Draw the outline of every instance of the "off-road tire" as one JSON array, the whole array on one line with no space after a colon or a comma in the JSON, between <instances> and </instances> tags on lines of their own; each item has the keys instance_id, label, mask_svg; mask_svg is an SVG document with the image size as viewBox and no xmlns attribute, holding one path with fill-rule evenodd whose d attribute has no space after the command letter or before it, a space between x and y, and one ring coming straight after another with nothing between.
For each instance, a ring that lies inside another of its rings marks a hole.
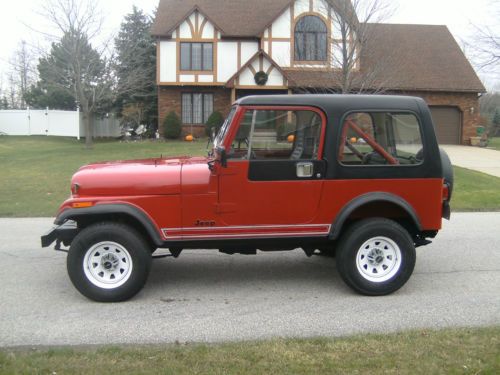
<instances>
[{"instance_id":1,"label":"off-road tire","mask_svg":"<svg viewBox=\"0 0 500 375\"><path fill-rule=\"evenodd\" d=\"M390 294L401 288L408 280L413 272L416 260L415 246L409 233L400 225L394 221L382 218L370 218L352 224L341 237L337 249L337 270L346 284L359 293L370 296L378 296ZM375 262L370 263L371 259Z\"/></svg>"},{"instance_id":2,"label":"off-road tire","mask_svg":"<svg viewBox=\"0 0 500 375\"><path fill-rule=\"evenodd\" d=\"M67 259L67 270L72 283L80 293L92 300L99 302L118 302L128 300L137 294L143 287L147 280L151 266L151 254L150 247L143 237L130 226L117 223L105 222L92 225L84 229L76 236L71 245ZM115 263L115 270L105 269L103 264L107 265ZM105 253L111 253L107 256L112 262L106 262Z\"/></svg>"}]
</instances>

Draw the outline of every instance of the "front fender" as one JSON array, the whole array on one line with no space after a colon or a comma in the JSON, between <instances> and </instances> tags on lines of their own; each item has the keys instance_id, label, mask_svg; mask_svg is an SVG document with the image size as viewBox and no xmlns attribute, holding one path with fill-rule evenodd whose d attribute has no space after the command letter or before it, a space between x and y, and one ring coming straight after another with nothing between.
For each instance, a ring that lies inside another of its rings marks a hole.
<instances>
[{"instance_id":1,"label":"front fender","mask_svg":"<svg viewBox=\"0 0 500 375\"><path fill-rule=\"evenodd\" d=\"M88 218L96 222L100 218L104 218L111 215L122 215L130 218L142 226L153 242L158 246L162 245L163 241L161 236L161 232L159 229L148 215L140 209L132 205L124 204L100 204L92 207L75 209L71 208L66 209L59 214L54 223L60 226L70 220L74 221L78 221L82 219Z\"/></svg>"}]
</instances>

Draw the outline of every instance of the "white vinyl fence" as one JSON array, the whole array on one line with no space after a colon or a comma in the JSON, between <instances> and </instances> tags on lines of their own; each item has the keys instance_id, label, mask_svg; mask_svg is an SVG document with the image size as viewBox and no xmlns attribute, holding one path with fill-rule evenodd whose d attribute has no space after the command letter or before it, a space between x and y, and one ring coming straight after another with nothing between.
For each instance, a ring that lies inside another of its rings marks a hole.
<instances>
[{"instance_id":1,"label":"white vinyl fence","mask_svg":"<svg viewBox=\"0 0 500 375\"><path fill-rule=\"evenodd\" d=\"M79 111L39 110L0 110L0 132L9 135L25 136L34 135L59 136L80 138L85 136L83 117ZM119 137L121 133L119 121L115 116L110 115L105 118L95 118L93 136L98 138L101 137Z\"/></svg>"}]
</instances>

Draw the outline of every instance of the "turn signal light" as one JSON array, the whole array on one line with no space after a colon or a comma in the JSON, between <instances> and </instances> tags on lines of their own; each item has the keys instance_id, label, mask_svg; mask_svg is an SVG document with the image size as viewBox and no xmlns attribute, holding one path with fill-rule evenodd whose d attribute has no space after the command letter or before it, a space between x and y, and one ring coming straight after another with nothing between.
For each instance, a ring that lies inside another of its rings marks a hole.
<instances>
[{"instance_id":1,"label":"turn signal light","mask_svg":"<svg viewBox=\"0 0 500 375\"><path fill-rule=\"evenodd\" d=\"M444 184L443 187L443 194L442 192L443 197L443 201L448 201L450 198L450 193L448 184Z\"/></svg>"},{"instance_id":2,"label":"turn signal light","mask_svg":"<svg viewBox=\"0 0 500 375\"><path fill-rule=\"evenodd\" d=\"M72 207L75 208L86 208L91 207L95 204L92 202L74 202L76 203L72 203Z\"/></svg>"}]
</instances>

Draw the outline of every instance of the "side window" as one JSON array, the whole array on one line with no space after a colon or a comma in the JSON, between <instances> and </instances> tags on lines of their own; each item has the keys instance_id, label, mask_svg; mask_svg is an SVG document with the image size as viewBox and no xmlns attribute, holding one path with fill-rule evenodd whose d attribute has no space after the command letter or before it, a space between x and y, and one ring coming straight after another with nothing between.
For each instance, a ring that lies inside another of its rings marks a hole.
<instances>
[{"instance_id":1,"label":"side window","mask_svg":"<svg viewBox=\"0 0 500 375\"><path fill-rule=\"evenodd\" d=\"M340 147L339 159L342 164L350 166L369 165L416 165L423 162L423 146L419 121L414 114L406 113L374 112L370 113L352 113L344 121Z\"/></svg>"},{"instance_id":2,"label":"side window","mask_svg":"<svg viewBox=\"0 0 500 375\"><path fill-rule=\"evenodd\" d=\"M228 156L231 159L270 160L289 160L318 159L322 122L321 118L315 111L301 110L247 110L232 144L231 150Z\"/></svg>"}]
</instances>

